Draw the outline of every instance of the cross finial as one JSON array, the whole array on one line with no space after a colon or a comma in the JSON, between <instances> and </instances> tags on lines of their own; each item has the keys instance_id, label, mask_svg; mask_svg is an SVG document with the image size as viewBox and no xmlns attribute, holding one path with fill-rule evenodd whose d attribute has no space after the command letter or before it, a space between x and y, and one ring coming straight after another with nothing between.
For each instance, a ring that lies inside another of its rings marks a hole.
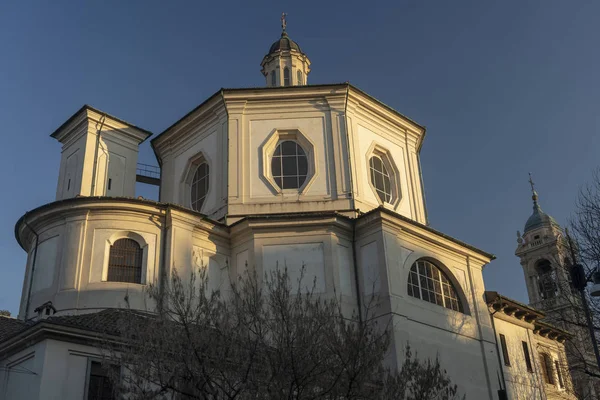
<instances>
[{"instance_id":1,"label":"cross finial","mask_svg":"<svg viewBox=\"0 0 600 400\"><path fill-rule=\"evenodd\" d=\"M535 193L535 189L534 186L535 184L532 179L532 175L530 171L529 174L529 182L531 186L532 193Z\"/></svg>"},{"instance_id":2,"label":"cross finial","mask_svg":"<svg viewBox=\"0 0 600 400\"><path fill-rule=\"evenodd\" d=\"M281 19L282 32L285 33L286 31L287 23L286 18L288 13L282 12Z\"/></svg>"},{"instance_id":3,"label":"cross finial","mask_svg":"<svg viewBox=\"0 0 600 400\"><path fill-rule=\"evenodd\" d=\"M535 190L535 184L533 180L532 181L532 176L530 172L529 174L529 182L531 186L532 194L532 199L534 202L534 206L537 205L538 195L536 191Z\"/></svg>"}]
</instances>

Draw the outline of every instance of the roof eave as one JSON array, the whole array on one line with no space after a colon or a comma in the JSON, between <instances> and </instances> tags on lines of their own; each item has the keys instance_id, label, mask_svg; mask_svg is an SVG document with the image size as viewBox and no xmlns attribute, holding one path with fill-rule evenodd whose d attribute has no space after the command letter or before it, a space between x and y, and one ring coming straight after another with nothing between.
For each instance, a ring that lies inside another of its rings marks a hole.
<instances>
[{"instance_id":1,"label":"roof eave","mask_svg":"<svg viewBox=\"0 0 600 400\"><path fill-rule=\"evenodd\" d=\"M49 136L56 139L60 134L69 124L80 116L84 112L88 110L94 112L98 114L104 115L114 120L127 126L132 129L139 131L142 135L143 138L140 143L141 143L148 139L153 133L130 123L105 112L91 106L87 104L85 104L70 117L53 132Z\"/></svg>"}]
</instances>

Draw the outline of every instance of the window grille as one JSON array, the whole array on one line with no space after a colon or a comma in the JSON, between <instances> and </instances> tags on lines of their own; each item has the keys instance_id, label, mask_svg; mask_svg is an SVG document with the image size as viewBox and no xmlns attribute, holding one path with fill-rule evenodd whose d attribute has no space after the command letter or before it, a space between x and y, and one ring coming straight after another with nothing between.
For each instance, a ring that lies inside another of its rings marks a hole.
<instances>
[{"instance_id":1,"label":"window grille","mask_svg":"<svg viewBox=\"0 0 600 400\"><path fill-rule=\"evenodd\" d=\"M303 148L294 141L288 140L280 143L276 148L271 161L271 168L274 181L281 189L299 189L304 183L307 177L308 171L308 158Z\"/></svg>"},{"instance_id":2,"label":"window grille","mask_svg":"<svg viewBox=\"0 0 600 400\"><path fill-rule=\"evenodd\" d=\"M389 203L392 197L391 180L390 175L385 164L382 159L378 156L372 156L369 161L370 165L370 176L371 182L375 188L377 194L381 201Z\"/></svg>"},{"instance_id":3,"label":"window grille","mask_svg":"<svg viewBox=\"0 0 600 400\"><path fill-rule=\"evenodd\" d=\"M209 168L208 164L204 162L197 167L196 171L192 180L191 189L191 206L193 210L200 212L202 208L204 202L208 193L209 185Z\"/></svg>"},{"instance_id":4,"label":"window grille","mask_svg":"<svg viewBox=\"0 0 600 400\"><path fill-rule=\"evenodd\" d=\"M114 242L110 249L107 281L120 282L141 283L142 263L143 251L137 242L132 239L124 238Z\"/></svg>"},{"instance_id":5,"label":"window grille","mask_svg":"<svg viewBox=\"0 0 600 400\"><path fill-rule=\"evenodd\" d=\"M463 306L452 283L446 275L436 266L428 261L421 260L414 263L410 270L408 282L408 295L451 309L455 311L464 312Z\"/></svg>"},{"instance_id":6,"label":"window grille","mask_svg":"<svg viewBox=\"0 0 600 400\"><path fill-rule=\"evenodd\" d=\"M116 398L113 385L109 378L107 371L102 366L100 362L94 361L91 362L88 389L88 393L87 400L115 400Z\"/></svg>"}]
</instances>

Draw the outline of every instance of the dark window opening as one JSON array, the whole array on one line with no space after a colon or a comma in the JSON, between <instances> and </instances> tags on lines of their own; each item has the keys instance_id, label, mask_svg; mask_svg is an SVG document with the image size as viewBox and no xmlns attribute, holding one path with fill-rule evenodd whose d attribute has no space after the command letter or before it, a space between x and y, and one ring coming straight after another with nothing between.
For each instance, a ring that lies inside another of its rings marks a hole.
<instances>
[{"instance_id":1,"label":"dark window opening","mask_svg":"<svg viewBox=\"0 0 600 400\"><path fill-rule=\"evenodd\" d=\"M551 360L549 355L545 353L541 353L540 356L540 362L542 369L543 374L545 383L549 384L554 385L554 376L552 364Z\"/></svg>"},{"instance_id":2,"label":"dark window opening","mask_svg":"<svg viewBox=\"0 0 600 400\"><path fill-rule=\"evenodd\" d=\"M524 355L527 369L528 372L533 372L533 370L530 355L527 342L523 341L522 342L523 351Z\"/></svg>"},{"instance_id":3,"label":"dark window opening","mask_svg":"<svg viewBox=\"0 0 600 400\"><path fill-rule=\"evenodd\" d=\"M290 72L288 67L285 67L284 70L284 86L290 86Z\"/></svg>"},{"instance_id":4,"label":"dark window opening","mask_svg":"<svg viewBox=\"0 0 600 400\"><path fill-rule=\"evenodd\" d=\"M141 283L142 263L143 252L141 247L135 240L124 238L114 242L110 249L107 281L120 282Z\"/></svg>"},{"instance_id":5,"label":"dark window opening","mask_svg":"<svg viewBox=\"0 0 600 400\"><path fill-rule=\"evenodd\" d=\"M564 388L564 383L562 375L560 366L558 361L556 359L555 361L555 367L556 369L560 388Z\"/></svg>"},{"instance_id":6,"label":"dark window opening","mask_svg":"<svg viewBox=\"0 0 600 400\"><path fill-rule=\"evenodd\" d=\"M275 71L272 71L271 74L271 86L276 86L276 76Z\"/></svg>"},{"instance_id":7,"label":"dark window opening","mask_svg":"<svg viewBox=\"0 0 600 400\"><path fill-rule=\"evenodd\" d=\"M504 363L506 366L510 366L511 365L510 362L509 355L507 347L505 335L501 334L499 334L501 345L503 355Z\"/></svg>"},{"instance_id":8,"label":"dark window opening","mask_svg":"<svg viewBox=\"0 0 600 400\"><path fill-rule=\"evenodd\" d=\"M545 300L550 299L556 297L557 289L555 273L552 266L548 260L543 259L537 263L535 268L538 275L537 276L538 290L541 298Z\"/></svg>"},{"instance_id":9,"label":"dark window opening","mask_svg":"<svg viewBox=\"0 0 600 400\"><path fill-rule=\"evenodd\" d=\"M71 180L69 177L68 181L68 185L67 190L70 190L70 186Z\"/></svg>"},{"instance_id":10,"label":"dark window opening","mask_svg":"<svg viewBox=\"0 0 600 400\"><path fill-rule=\"evenodd\" d=\"M96 361L91 361L90 370L87 400L116 400L116 396L113 384L110 380L108 371L102 367L101 363ZM115 374L118 370L118 367L114 366L114 370Z\"/></svg>"}]
</instances>

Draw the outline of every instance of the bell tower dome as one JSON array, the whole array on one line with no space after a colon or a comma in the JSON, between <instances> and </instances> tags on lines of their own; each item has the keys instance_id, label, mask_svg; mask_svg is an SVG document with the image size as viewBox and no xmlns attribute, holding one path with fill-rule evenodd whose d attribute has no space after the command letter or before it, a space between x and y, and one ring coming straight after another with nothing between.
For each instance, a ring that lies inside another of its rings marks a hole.
<instances>
[{"instance_id":1,"label":"bell tower dome","mask_svg":"<svg viewBox=\"0 0 600 400\"><path fill-rule=\"evenodd\" d=\"M263 59L261 63L261 71L266 79L266 84L268 87L291 86L307 85L307 78L310 71L310 61L299 45L288 36L286 29L287 25L286 18L287 14L283 13L281 18L282 24L282 31L280 39L272 44L267 55Z\"/></svg>"}]
</instances>

